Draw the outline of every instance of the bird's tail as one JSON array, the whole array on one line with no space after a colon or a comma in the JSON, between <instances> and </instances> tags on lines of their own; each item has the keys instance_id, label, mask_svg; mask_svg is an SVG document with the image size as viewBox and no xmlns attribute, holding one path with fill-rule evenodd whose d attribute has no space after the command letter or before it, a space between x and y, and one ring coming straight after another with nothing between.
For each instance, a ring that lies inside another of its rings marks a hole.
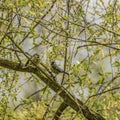
<instances>
[{"instance_id":1,"label":"bird's tail","mask_svg":"<svg viewBox=\"0 0 120 120\"><path fill-rule=\"evenodd\" d=\"M69 75L69 73L65 71L64 73L68 75Z\"/></svg>"}]
</instances>

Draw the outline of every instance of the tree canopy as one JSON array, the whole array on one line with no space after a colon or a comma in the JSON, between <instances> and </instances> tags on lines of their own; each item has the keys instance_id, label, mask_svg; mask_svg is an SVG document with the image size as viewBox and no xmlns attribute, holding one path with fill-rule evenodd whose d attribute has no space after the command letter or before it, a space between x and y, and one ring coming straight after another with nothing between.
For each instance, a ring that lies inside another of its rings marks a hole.
<instances>
[{"instance_id":1,"label":"tree canopy","mask_svg":"<svg viewBox=\"0 0 120 120\"><path fill-rule=\"evenodd\" d=\"M20 120L18 119L28 120L26 119L35 120L50 120L55 119L68 120L82 120L86 119L91 120L118 120L120 117L119 110L120 92L119 80L120 74L119 69L120 63L119 58L120 44L119 40L120 36L119 27L120 15L119 17L120 7L119 9L120 3L118 0L111 1L113 0L71 0L19 0L1 0L0 5L0 57L0 97L0 118L4 120L13 119ZM69 75L62 73L57 74L52 71L51 66L51 61L55 61L60 68L69 73ZM32 56L37 53L39 56L39 64L38 64L32 60ZM32 64L30 65L24 66L28 60Z\"/></svg>"}]
</instances>

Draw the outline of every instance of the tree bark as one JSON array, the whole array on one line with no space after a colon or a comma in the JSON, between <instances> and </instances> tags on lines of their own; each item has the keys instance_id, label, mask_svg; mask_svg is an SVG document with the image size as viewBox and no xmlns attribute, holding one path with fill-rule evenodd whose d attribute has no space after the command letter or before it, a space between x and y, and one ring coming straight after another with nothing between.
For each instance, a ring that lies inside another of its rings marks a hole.
<instances>
[{"instance_id":1,"label":"tree bark","mask_svg":"<svg viewBox=\"0 0 120 120\"><path fill-rule=\"evenodd\" d=\"M60 105L55 114L53 118L53 120L59 120L60 117L63 112L68 106L64 101L60 104Z\"/></svg>"}]
</instances>

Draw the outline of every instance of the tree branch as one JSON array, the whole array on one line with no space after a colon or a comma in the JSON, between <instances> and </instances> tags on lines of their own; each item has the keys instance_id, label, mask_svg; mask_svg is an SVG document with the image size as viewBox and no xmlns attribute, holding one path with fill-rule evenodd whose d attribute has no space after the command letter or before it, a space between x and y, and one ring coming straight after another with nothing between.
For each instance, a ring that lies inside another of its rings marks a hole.
<instances>
[{"instance_id":1,"label":"tree branch","mask_svg":"<svg viewBox=\"0 0 120 120\"><path fill-rule=\"evenodd\" d=\"M7 60L1 59L0 57L0 66L13 70L23 72L29 72L33 73L39 77L39 79L43 81L46 84L53 90L56 92L59 92L59 94L63 99L67 105L74 109L74 110L78 112L79 110L80 114L83 114L86 119L91 120L105 120L105 118L104 118L99 114L92 110L87 107L83 102L76 98L63 87L56 82L55 79L54 79L48 74L46 77L42 72L41 74L41 70L33 67L29 67L25 68L23 67L24 65L14 62ZM47 77L48 76L50 77Z\"/></svg>"},{"instance_id":2,"label":"tree branch","mask_svg":"<svg viewBox=\"0 0 120 120\"><path fill-rule=\"evenodd\" d=\"M63 101L57 110L53 118L53 120L59 120L60 117L62 113L68 106L64 101Z\"/></svg>"}]
</instances>

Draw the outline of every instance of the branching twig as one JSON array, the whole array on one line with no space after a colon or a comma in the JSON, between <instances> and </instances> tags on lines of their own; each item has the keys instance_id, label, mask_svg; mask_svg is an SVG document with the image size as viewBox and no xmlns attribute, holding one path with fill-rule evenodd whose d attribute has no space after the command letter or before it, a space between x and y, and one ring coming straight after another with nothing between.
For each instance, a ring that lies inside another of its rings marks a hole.
<instances>
[{"instance_id":1,"label":"branching twig","mask_svg":"<svg viewBox=\"0 0 120 120\"><path fill-rule=\"evenodd\" d=\"M85 103L86 103L92 98L96 96L98 96L106 93L112 91L119 89L120 89L120 87L115 87L110 89L109 89L105 91L92 95L87 99Z\"/></svg>"},{"instance_id":2,"label":"branching twig","mask_svg":"<svg viewBox=\"0 0 120 120\"><path fill-rule=\"evenodd\" d=\"M25 36L19 44L19 45L24 42L27 37L31 34L31 30L35 29L39 24L40 21L38 21L33 27ZM41 18L42 19L44 19L49 12L50 12L54 5L56 1L57 0L54 0L52 4L48 10L46 12Z\"/></svg>"}]
</instances>

